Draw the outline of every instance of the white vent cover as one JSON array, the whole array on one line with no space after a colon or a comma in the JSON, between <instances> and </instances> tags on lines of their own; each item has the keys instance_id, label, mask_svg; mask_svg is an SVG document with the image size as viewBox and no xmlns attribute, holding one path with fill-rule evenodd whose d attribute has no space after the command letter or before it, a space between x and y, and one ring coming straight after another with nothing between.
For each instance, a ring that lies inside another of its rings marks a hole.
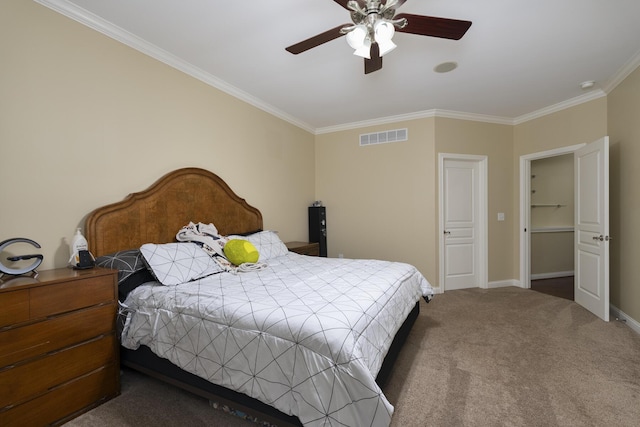
<instances>
[{"instance_id":1,"label":"white vent cover","mask_svg":"<svg viewBox=\"0 0 640 427\"><path fill-rule=\"evenodd\" d=\"M379 132L375 133L363 134L360 135L360 146L366 146L378 144L395 142L406 141L408 140L408 128L400 129Z\"/></svg>"}]
</instances>

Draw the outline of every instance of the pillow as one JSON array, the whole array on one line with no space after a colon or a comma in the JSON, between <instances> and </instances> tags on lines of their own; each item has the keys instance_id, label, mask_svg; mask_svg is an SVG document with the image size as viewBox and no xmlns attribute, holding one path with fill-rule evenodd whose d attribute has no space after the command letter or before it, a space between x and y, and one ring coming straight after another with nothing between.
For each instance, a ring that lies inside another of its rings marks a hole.
<instances>
[{"instance_id":1,"label":"pillow","mask_svg":"<svg viewBox=\"0 0 640 427\"><path fill-rule=\"evenodd\" d=\"M107 255L96 258L96 265L105 268L115 269L118 270L118 298L120 302L124 301L129 293L138 286L144 283L157 280L148 269L143 256L139 249L132 249L120 251Z\"/></svg>"},{"instance_id":2,"label":"pillow","mask_svg":"<svg viewBox=\"0 0 640 427\"><path fill-rule=\"evenodd\" d=\"M259 232L246 236L228 236L228 239L243 239L247 240L255 246L259 254L258 262L263 262L269 259L288 254L288 250L286 246L279 237L276 232L267 230Z\"/></svg>"},{"instance_id":3,"label":"pillow","mask_svg":"<svg viewBox=\"0 0 640 427\"><path fill-rule=\"evenodd\" d=\"M145 269L137 271L126 278L126 279L119 283L118 290L118 301L124 302L129 293L139 286L146 283L151 282L157 283L156 278L148 268L147 269L145 263Z\"/></svg>"},{"instance_id":4,"label":"pillow","mask_svg":"<svg viewBox=\"0 0 640 427\"><path fill-rule=\"evenodd\" d=\"M240 236L245 237L250 235L253 234L263 231L262 229L253 230L253 231L238 233L231 233L236 236Z\"/></svg>"},{"instance_id":5,"label":"pillow","mask_svg":"<svg viewBox=\"0 0 640 427\"><path fill-rule=\"evenodd\" d=\"M259 253L253 244L246 240L238 239L232 239L227 242L223 248L226 258L232 263L237 266L246 263L256 263L259 258Z\"/></svg>"},{"instance_id":6,"label":"pillow","mask_svg":"<svg viewBox=\"0 0 640 427\"><path fill-rule=\"evenodd\" d=\"M95 261L96 265L105 268L115 269L118 270L118 283L120 284L126 280L135 273L141 270L146 270L147 266L141 253L138 249L132 249L115 252L111 254L98 257Z\"/></svg>"},{"instance_id":7,"label":"pillow","mask_svg":"<svg viewBox=\"0 0 640 427\"><path fill-rule=\"evenodd\" d=\"M195 243L189 242L181 243L155 244L145 244L141 246L140 250L147 264L152 271L154 275L161 284L168 286L172 286L199 279L212 274L218 273L223 271L222 267L199 246Z\"/></svg>"}]
</instances>

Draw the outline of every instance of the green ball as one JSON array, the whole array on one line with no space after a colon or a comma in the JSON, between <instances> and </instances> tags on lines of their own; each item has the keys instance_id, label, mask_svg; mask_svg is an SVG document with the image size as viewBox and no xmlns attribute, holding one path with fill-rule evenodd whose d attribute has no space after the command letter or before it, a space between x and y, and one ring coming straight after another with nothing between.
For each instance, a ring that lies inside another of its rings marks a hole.
<instances>
[{"instance_id":1,"label":"green ball","mask_svg":"<svg viewBox=\"0 0 640 427\"><path fill-rule=\"evenodd\" d=\"M253 244L246 240L234 239L226 243L223 250L228 260L235 265L239 265L245 263L256 263L259 258L259 253Z\"/></svg>"}]
</instances>

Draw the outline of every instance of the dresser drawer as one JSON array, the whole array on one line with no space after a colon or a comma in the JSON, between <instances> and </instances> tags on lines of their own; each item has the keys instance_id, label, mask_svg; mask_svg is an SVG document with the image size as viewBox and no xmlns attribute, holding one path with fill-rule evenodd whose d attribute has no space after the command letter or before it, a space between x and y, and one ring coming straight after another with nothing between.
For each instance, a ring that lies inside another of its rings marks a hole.
<instances>
[{"instance_id":1,"label":"dresser drawer","mask_svg":"<svg viewBox=\"0 0 640 427\"><path fill-rule=\"evenodd\" d=\"M54 387L91 372L104 366L116 362L116 340L112 334L83 344L65 349L21 365L6 369L0 370L0 409L26 400L34 396L41 394Z\"/></svg>"},{"instance_id":2,"label":"dresser drawer","mask_svg":"<svg viewBox=\"0 0 640 427\"><path fill-rule=\"evenodd\" d=\"M0 425L5 427L18 426L42 426L65 420L72 417L78 411L84 411L98 405L103 400L113 397L118 394L118 373L116 364L112 364L77 379L64 384L51 390L47 393L25 403L3 411L0 408Z\"/></svg>"},{"instance_id":3,"label":"dresser drawer","mask_svg":"<svg viewBox=\"0 0 640 427\"><path fill-rule=\"evenodd\" d=\"M29 320L29 290L17 290L0 294L0 328L7 325L23 322Z\"/></svg>"},{"instance_id":4,"label":"dresser drawer","mask_svg":"<svg viewBox=\"0 0 640 427\"><path fill-rule=\"evenodd\" d=\"M76 344L109 332L113 333L115 325L115 303L77 311L41 322L6 330L0 332L0 368L10 365L25 359L31 358Z\"/></svg>"},{"instance_id":5,"label":"dresser drawer","mask_svg":"<svg viewBox=\"0 0 640 427\"><path fill-rule=\"evenodd\" d=\"M49 286L44 286L31 289L30 315L32 319L36 319L70 311L81 308L87 307L109 301L115 301L116 295L115 276L111 275L90 277Z\"/></svg>"}]
</instances>

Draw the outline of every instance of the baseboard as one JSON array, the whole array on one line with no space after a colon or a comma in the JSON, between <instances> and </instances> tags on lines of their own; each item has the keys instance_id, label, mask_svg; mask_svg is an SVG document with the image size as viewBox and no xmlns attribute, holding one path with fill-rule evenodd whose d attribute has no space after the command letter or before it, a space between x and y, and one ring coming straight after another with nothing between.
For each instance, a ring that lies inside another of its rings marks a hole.
<instances>
[{"instance_id":1,"label":"baseboard","mask_svg":"<svg viewBox=\"0 0 640 427\"><path fill-rule=\"evenodd\" d=\"M518 281L514 279L507 279L509 280L504 280L489 282L487 286L487 288L494 288L507 287L511 286L520 287L519 281Z\"/></svg>"},{"instance_id":2,"label":"baseboard","mask_svg":"<svg viewBox=\"0 0 640 427\"><path fill-rule=\"evenodd\" d=\"M622 321L629 327L637 333L640 334L640 323L623 312L618 308L610 304L610 314L613 319Z\"/></svg>"},{"instance_id":3,"label":"baseboard","mask_svg":"<svg viewBox=\"0 0 640 427\"><path fill-rule=\"evenodd\" d=\"M513 286L517 287L521 287L520 282L514 279L505 280L489 282L486 287L487 289L505 287ZM441 294L445 292L442 286L436 287L432 287L434 291L434 294Z\"/></svg>"},{"instance_id":4,"label":"baseboard","mask_svg":"<svg viewBox=\"0 0 640 427\"><path fill-rule=\"evenodd\" d=\"M573 270L571 271L565 271L557 272L543 273L531 274L531 280L535 280L546 279L564 277L570 276L574 276L574 272Z\"/></svg>"}]
</instances>

